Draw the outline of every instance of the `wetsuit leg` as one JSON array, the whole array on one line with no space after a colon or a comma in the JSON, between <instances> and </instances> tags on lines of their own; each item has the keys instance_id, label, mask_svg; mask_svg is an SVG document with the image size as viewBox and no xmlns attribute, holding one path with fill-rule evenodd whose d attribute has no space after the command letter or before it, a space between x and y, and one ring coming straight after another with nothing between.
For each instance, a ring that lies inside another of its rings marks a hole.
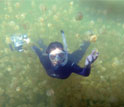
<instances>
[{"instance_id":1,"label":"wetsuit leg","mask_svg":"<svg viewBox=\"0 0 124 107\"><path fill-rule=\"evenodd\" d=\"M84 41L83 45L80 46L80 49L79 49L75 51L71 54L69 55L69 59L70 59L75 63L77 64L82 58L84 55L90 44L90 42L88 41Z\"/></svg>"}]
</instances>

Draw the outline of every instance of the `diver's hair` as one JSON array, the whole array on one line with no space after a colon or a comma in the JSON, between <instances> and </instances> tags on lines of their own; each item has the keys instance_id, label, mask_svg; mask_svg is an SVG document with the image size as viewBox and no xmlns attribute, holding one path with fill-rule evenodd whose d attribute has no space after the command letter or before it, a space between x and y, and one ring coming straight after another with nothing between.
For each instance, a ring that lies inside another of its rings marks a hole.
<instances>
[{"instance_id":1,"label":"diver's hair","mask_svg":"<svg viewBox=\"0 0 124 107\"><path fill-rule=\"evenodd\" d=\"M59 49L64 50L63 47L63 45L59 42L55 41L57 42L54 42L50 43L47 49L46 50L47 55L48 54L53 50L57 48L61 48Z\"/></svg>"}]
</instances>

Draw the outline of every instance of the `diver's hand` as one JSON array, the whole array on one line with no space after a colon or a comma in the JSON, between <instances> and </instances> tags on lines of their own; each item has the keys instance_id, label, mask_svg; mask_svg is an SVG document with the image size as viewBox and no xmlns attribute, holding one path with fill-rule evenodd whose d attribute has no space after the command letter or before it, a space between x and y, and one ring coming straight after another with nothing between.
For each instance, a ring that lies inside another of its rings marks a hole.
<instances>
[{"instance_id":1,"label":"diver's hand","mask_svg":"<svg viewBox=\"0 0 124 107\"><path fill-rule=\"evenodd\" d=\"M85 66L90 66L97 58L99 54L100 53L96 52L96 50L93 50L91 54L86 58L85 62Z\"/></svg>"}]
</instances>

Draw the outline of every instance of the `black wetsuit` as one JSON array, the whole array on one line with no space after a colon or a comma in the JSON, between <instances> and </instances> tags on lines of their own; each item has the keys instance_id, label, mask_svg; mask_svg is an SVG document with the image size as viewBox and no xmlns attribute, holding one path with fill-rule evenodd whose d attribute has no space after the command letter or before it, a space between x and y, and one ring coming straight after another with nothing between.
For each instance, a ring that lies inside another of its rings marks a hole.
<instances>
[{"instance_id":1,"label":"black wetsuit","mask_svg":"<svg viewBox=\"0 0 124 107\"><path fill-rule=\"evenodd\" d=\"M91 67L89 66L82 68L77 65L77 64L83 56L90 43L89 42L85 42L83 46L81 46L79 50L77 50L71 54L68 54L68 62L63 66L61 66L57 68L54 67L51 62L48 55L46 54L45 56L43 53L43 51L42 51L38 48L35 46L32 47L32 48L38 56L40 60L41 63L45 69L48 75L54 78L64 79L69 77L71 73L75 73L83 76L87 76L91 73L90 72Z\"/></svg>"}]
</instances>

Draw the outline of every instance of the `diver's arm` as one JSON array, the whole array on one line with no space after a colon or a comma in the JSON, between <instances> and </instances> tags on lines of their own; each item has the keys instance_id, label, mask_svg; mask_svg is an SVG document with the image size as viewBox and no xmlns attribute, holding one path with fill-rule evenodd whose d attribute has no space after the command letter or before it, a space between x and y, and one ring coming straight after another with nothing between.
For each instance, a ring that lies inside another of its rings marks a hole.
<instances>
[{"instance_id":1,"label":"diver's arm","mask_svg":"<svg viewBox=\"0 0 124 107\"><path fill-rule=\"evenodd\" d=\"M60 78L60 76L54 73L48 73L49 76L55 78Z\"/></svg>"},{"instance_id":2,"label":"diver's arm","mask_svg":"<svg viewBox=\"0 0 124 107\"><path fill-rule=\"evenodd\" d=\"M79 67L78 65L74 63L72 66L72 72L77 74L85 76L89 76L91 70L91 66L89 65L90 66L86 66L83 68Z\"/></svg>"},{"instance_id":3,"label":"diver's arm","mask_svg":"<svg viewBox=\"0 0 124 107\"><path fill-rule=\"evenodd\" d=\"M33 51L36 53L39 58L42 56L42 52L38 47L34 46L32 46Z\"/></svg>"},{"instance_id":4,"label":"diver's arm","mask_svg":"<svg viewBox=\"0 0 124 107\"><path fill-rule=\"evenodd\" d=\"M47 60L48 62L47 56L44 56L42 51L38 48L36 46L32 46L33 51L36 53L39 58L41 63L44 67L47 71L47 67L48 69Z\"/></svg>"},{"instance_id":5,"label":"diver's arm","mask_svg":"<svg viewBox=\"0 0 124 107\"><path fill-rule=\"evenodd\" d=\"M90 42L88 41L84 41L82 45L81 45L79 49L78 49L72 53L70 55L70 59L77 64L82 58L84 55L90 44Z\"/></svg>"}]
</instances>

